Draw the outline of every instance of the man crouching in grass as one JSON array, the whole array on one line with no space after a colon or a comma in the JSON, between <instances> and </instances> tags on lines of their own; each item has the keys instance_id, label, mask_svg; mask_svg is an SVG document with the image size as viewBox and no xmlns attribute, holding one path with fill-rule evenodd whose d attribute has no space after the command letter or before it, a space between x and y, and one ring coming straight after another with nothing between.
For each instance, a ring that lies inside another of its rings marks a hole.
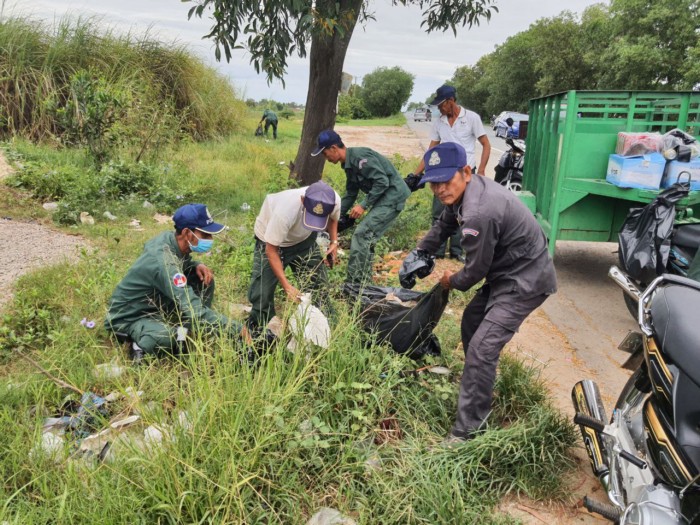
<instances>
[{"instance_id":1,"label":"man crouching in grass","mask_svg":"<svg viewBox=\"0 0 700 525\"><path fill-rule=\"evenodd\" d=\"M131 357L138 364L146 354L154 355L158 352L175 353L178 345L190 330L202 330L208 333L223 333L250 341L247 331L242 325L211 309L214 293L214 279L212 271L202 263L192 260L190 253L207 253L212 249L213 236L222 232L226 227L214 221L204 204L188 204L177 209L173 217L175 231L163 232L146 243L142 254L136 261L116 288L109 302L109 309L104 325L107 330L119 334L126 334L132 342Z\"/></svg>"}]
</instances>

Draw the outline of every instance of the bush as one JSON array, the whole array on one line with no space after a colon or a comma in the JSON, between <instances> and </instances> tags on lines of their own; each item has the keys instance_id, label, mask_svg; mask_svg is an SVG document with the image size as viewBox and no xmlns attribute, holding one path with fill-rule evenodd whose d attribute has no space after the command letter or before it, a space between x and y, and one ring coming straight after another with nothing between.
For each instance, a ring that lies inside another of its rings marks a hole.
<instances>
[{"instance_id":1,"label":"bush","mask_svg":"<svg viewBox=\"0 0 700 525\"><path fill-rule=\"evenodd\" d=\"M392 68L378 68L363 78L361 96L365 106L372 116L379 117L387 117L399 112L410 96L413 88L413 82L414 76L397 66Z\"/></svg>"},{"instance_id":2,"label":"bush","mask_svg":"<svg viewBox=\"0 0 700 525\"><path fill-rule=\"evenodd\" d=\"M227 80L178 43L163 43L130 35L117 35L111 29L104 30L95 19L64 19L51 27L27 19L9 18L0 22L0 70L5 72L4 82L13 89L0 89L0 137L18 135L32 139L57 138L64 143L86 145L101 162L105 160L111 147L122 141L137 148L140 158L145 150L157 148L183 134L198 140L226 135L241 126L246 107Z\"/></svg>"},{"instance_id":3,"label":"bush","mask_svg":"<svg viewBox=\"0 0 700 525\"><path fill-rule=\"evenodd\" d=\"M366 108L361 98L352 95L340 94L338 102L338 116L345 119L367 119L372 117Z\"/></svg>"}]
</instances>

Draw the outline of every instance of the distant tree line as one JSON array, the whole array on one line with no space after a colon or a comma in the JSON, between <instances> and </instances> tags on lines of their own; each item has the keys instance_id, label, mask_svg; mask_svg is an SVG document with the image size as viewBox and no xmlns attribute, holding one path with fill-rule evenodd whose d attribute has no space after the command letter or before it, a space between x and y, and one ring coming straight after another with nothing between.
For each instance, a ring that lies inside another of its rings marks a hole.
<instances>
[{"instance_id":1,"label":"distant tree line","mask_svg":"<svg viewBox=\"0 0 700 525\"><path fill-rule=\"evenodd\" d=\"M475 65L458 67L449 83L455 86L460 103L486 117L504 110L526 111L529 99L568 90L692 90L700 86L700 0L611 0L610 5L596 4L587 8L580 17L566 10L556 17L539 19L527 30L510 37L491 53L481 57Z\"/></svg>"}]
</instances>

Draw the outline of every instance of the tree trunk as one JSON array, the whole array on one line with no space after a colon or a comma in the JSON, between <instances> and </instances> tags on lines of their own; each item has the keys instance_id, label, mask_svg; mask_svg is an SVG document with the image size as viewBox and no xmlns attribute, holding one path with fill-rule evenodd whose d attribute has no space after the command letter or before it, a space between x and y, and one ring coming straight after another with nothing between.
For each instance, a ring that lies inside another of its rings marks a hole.
<instances>
[{"instance_id":1,"label":"tree trunk","mask_svg":"<svg viewBox=\"0 0 700 525\"><path fill-rule=\"evenodd\" d=\"M313 34L310 51L309 82L302 133L300 144L290 175L303 185L308 185L321 179L325 159L322 154L314 158L310 154L316 146L316 138L323 129L334 128L338 95L341 86L343 65L350 39L362 5L362 0L340 0L341 10L351 9L355 14L350 27L346 28L342 36L336 30L332 36L321 34ZM321 12L321 3L335 4L335 0L317 2L317 9Z\"/></svg>"}]
</instances>

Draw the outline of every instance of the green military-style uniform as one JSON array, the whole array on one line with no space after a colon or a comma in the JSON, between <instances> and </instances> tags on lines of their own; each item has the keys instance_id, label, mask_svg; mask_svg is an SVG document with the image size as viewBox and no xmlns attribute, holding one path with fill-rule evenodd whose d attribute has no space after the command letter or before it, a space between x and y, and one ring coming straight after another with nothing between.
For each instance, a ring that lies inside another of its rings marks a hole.
<instances>
[{"instance_id":1,"label":"green military-style uniform","mask_svg":"<svg viewBox=\"0 0 700 525\"><path fill-rule=\"evenodd\" d=\"M347 282L362 283L370 280L374 246L403 209L406 201L411 192L393 165L383 156L370 148L362 147L351 147L346 149L346 157L344 167L347 176L346 191L341 201L341 215L347 214L357 199L360 190L367 196L360 204L367 212L363 219L353 234L347 273Z\"/></svg>"},{"instance_id":2,"label":"green military-style uniform","mask_svg":"<svg viewBox=\"0 0 700 525\"><path fill-rule=\"evenodd\" d=\"M146 243L142 255L137 259L115 290L109 302L109 309L104 325L108 331L125 333L146 353L155 353L157 349L172 350L176 343L176 326L183 326L191 330L204 330L208 332L226 332L233 336L240 334L241 325L210 309L214 293L214 281L205 287L195 272L199 263L186 254L181 253L173 231L160 234Z\"/></svg>"},{"instance_id":3,"label":"green military-style uniform","mask_svg":"<svg viewBox=\"0 0 700 525\"><path fill-rule=\"evenodd\" d=\"M265 109L261 120L265 120L265 128L264 126L265 135L267 135L269 127L272 126L273 130L273 138L276 140L277 136L278 116L272 111L268 109Z\"/></svg>"}]
</instances>

